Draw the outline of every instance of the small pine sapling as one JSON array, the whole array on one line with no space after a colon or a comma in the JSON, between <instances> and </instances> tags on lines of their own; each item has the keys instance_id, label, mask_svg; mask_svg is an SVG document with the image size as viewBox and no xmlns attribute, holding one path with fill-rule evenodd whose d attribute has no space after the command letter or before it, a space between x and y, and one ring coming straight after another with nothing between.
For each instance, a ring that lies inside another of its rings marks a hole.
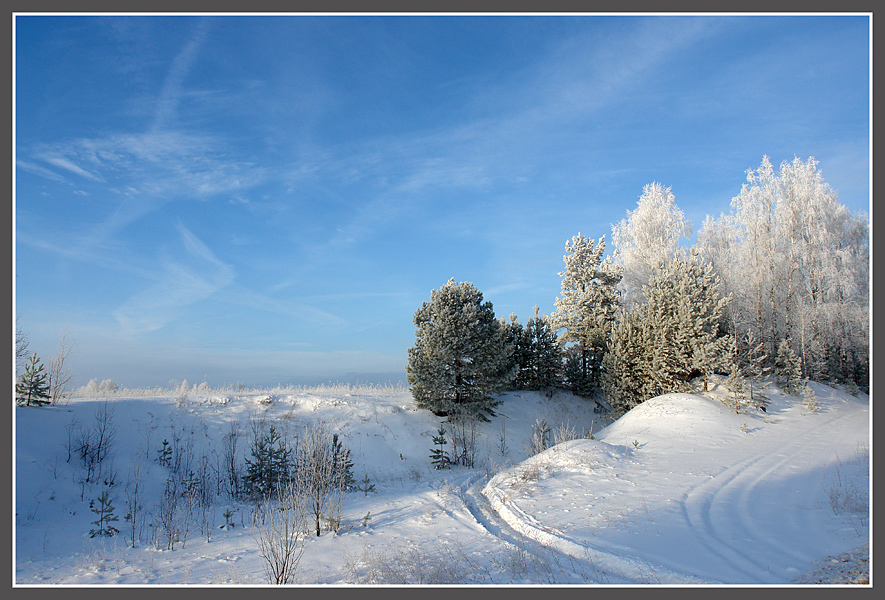
<instances>
[{"instance_id":1,"label":"small pine sapling","mask_svg":"<svg viewBox=\"0 0 885 600\"><path fill-rule=\"evenodd\" d=\"M162 466L169 466L171 462L172 454L172 450L169 443L167 439L164 439L162 448L157 451L158 457L157 456L158 463Z\"/></svg>"},{"instance_id":2,"label":"small pine sapling","mask_svg":"<svg viewBox=\"0 0 885 600\"><path fill-rule=\"evenodd\" d=\"M99 528L93 529L89 532L90 537L100 536L107 537L112 537L120 531L110 524L119 520L113 513L115 509L112 504L106 489L98 498L99 506L95 507L93 502L90 503L90 507L93 512L98 515L98 520L91 522Z\"/></svg>"},{"instance_id":3,"label":"small pine sapling","mask_svg":"<svg viewBox=\"0 0 885 600\"><path fill-rule=\"evenodd\" d=\"M356 491L363 491L365 497L370 492L376 493L375 485L371 483L368 474L366 474L363 480L361 486L356 486Z\"/></svg>"},{"instance_id":4,"label":"small pine sapling","mask_svg":"<svg viewBox=\"0 0 885 600\"><path fill-rule=\"evenodd\" d=\"M438 435L432 437L433 441L436 447L432 448L430 456L434 468L438 470L450 468L451 462L450 458L447 452L442 447L448 443L445 437L446 430L441 426L438 431Z\"/></svg>"},{"instance_id":5,"label":"small pine sapling","mask_svg":"<svg viewBox=\"0 0 885 600\"><path fill-rule=\"evenodd\" d=\"M729 376L726 382L726 388L730 393L728 404L734 409L738 414L745 398L745 386L739 365L735 361L732 366Z\"/></svg>"},{"instance_id":6,"label":"small pine sapling","mask_svg":"<svg viewBox=\"0 0 885 600\"><path fill-rule=\"evenodd\" d=\"M232 509L228 507L222 514L225 519L225 523L219 527L224 530L235 527L235 523L231 520L235 513L236 513L236 509Z\"/></svg>"},{"instance_id":7,"label":"small pine sapling","mask_svg":"<svg viewBox=\"0 0 885 600\"><path fill-rule=\"evenodd\" d=\"M47 375L44 369L44 365L40 361L36 353L30 356L29 362L15 387L16 401L19 405L28 406L40 406L48 404L50 400L50 385L47 381Z\"/></svg>"},{"instance_id":8,"label":"small pine sapling","mask_svg":"<svg viewBox=\"0 0 885 600\"><path fill-rule=\"evenodd\" d=\"M806 380L803 385L801 391L804 399L803 403L809 411L813 413L818 411L819 407L815 393Z\"/></svg>"}]
</instances>

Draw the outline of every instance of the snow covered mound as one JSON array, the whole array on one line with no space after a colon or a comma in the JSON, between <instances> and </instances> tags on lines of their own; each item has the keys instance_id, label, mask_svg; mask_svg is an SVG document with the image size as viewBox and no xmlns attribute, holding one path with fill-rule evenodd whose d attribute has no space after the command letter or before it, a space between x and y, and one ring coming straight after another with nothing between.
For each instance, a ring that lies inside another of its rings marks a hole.
<instances>
[{"instance_id":1,"label":"snow covered mound","mask_svg":"<svg viewBox=\"0 0 885 600\"><path fill-rule=\"evenodd\" d=\"M513 530L575 558L591 561L610 583L672 583L790 584L824 557L864 546L869 539L869 404L866 395L858 399L826 386L810 384L816 395L818 410L811 411L797 399L771 391L768 410L736 413L716 399L691 394L669 394L646 401L597 434L595 440L578 440L556 446L491 478L482 494ZM722 391L714 384L709 393L715 398Z\"/></svg>"},{"instance_id":2,"label":"snow covered mound","mask_svg":"<svg viewBox=\"0 0 885 600\"><path fill-rule=\"evenodd\" d=\"M653 398L635 407L599 434L600 439L606 439L613 443L633 444L636 440L643 444L652 444L681 445L687 441L717 437L731 438L739 436L741 424L747 421L747 415L739 415L717 400L698 395L681 393L672 393Z\"/></svg>"}]
</instances>

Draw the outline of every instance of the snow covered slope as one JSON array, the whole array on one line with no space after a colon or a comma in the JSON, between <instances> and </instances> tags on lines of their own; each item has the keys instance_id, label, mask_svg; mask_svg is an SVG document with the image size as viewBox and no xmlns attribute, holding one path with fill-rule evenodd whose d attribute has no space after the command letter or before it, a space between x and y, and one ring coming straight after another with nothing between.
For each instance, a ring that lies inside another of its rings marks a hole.
<instances>
[{"instance_id":1,"label":"snow covered slope","mask_svg":"<svg viewBox=\"0 0 885 600\"><path fill-rule=\"evenodd\" d=\"M865 545L868 538L869 405L866 396L856 399L830 388L812 383L820 408L813 413L797 401L772 390L769 411L738 415L716 400L697 395L669 394L644 402L590 440L573 441L554 448L492 478L483 491L492 506L516 530L564 552L594 562L613 582L781 584L793 582L816 560Z\"/></svg>"},{"instance_id":2,"label":"snow covered slope","mask_svg":"<svg viewBox=\"0 0 885 600\"><path fill-rule=\"evenodd\" d=\"M308 539L295 580L300 584L440 583L445 584L527 584L786 583L819 580L806 572L827 556L862 548L868 540L869 399L813 384L821 410L811 414L798 400L771 391L769 412L737 415L715 399L721 388L713 384L711 398L678 393L650 400L609 426L594 410L595 403L565 394L507 393L498 415L481 428L476 469L432 470L429 455L441 419L416 407L407 389L338 386L256 392L73 399L68 405L15 409L15 581L17 585L252 585L266 583L249 522L249 505L217 496L205 531L191 522L189 535L169 551L150 543L150 526L169 471L156 460L163 441L174 436L211 461L219 459L222 435L236 423L247 436L249 419L262 416L290 426L321 419L334 425L352 452L357 481L368 475L377 491L348 493L341 531ZM111 413L115 439L107 482L82 484L82 466L67 460L69 433L92 426L102 407ZM144 521L135 548L129 542L126 500L135 465L140 464ZM89 504L107 489L117 511L119 536L89 538L96 516ZM527 456L532 427L538 418L577 437L533 457ZM233 512L233 526L221 528L225 511ZM245 437L239 445L239 461L249 455Z\"/></svg>"}]
</instances>

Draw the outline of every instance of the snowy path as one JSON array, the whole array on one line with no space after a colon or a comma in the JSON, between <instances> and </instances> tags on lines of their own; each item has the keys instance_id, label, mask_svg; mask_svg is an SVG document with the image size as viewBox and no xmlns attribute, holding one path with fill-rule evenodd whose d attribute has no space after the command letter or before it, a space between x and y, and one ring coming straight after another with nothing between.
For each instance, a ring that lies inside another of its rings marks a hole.
<instances>
[{"instance_id":1,"label":"snowy path","mask_svg":"<svg viewBox=\"0 0 885 600\"><path fill-rule=\"evenodd\" d=\"M861 546L868 535L863 515L836 516L828 502L828 493L848 471L862 473L863 448L868 448L868 404L831 393L824 387L817 388L821 409L812 415L803 407L775 397L768 415L737 415L709 399L676 394L652 401L600 434L600 441L573 442L566 448L555 448L530 460L553 474L530 485L521 484L518 470L494 478L484 491L491 505L512 529L577 558L589 559L602 570L631 582L780 584L791 582L813 563L827 555ZM625 448L621 457L612 452L605 461L580 468L580 453L595 452L605 444L644 439L637 447ZM565 490L582 490L591 503L589 517L579 513L580 503L563 501ZM686 444L686 435L692 435L693 444ZM595 475L606 470L606 478Z\"/></svg>"}]
</instances>

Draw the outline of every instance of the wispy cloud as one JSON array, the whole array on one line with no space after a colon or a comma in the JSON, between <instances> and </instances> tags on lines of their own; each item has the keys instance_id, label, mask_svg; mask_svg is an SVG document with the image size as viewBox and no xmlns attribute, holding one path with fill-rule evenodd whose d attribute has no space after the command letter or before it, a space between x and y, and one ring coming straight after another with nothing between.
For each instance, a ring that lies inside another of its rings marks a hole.
<instances>
[{"instance_id":1,"label":"wispy cloud","mask_svg":"<svg viewBox=\"0 0 885 600\"><path fill-rule=\"evenodd\" d=\"M46 161L50 164L90 180L97 181L103 181L100 177L75 164L66 158L57 156L53 157L51 156L46 158Z\"/></svg>"},{"instance_id":2,"label":"wispy cloud","mask_svg":"<svg viewBox=\"0 0 885 600\"><path fill-rule=\"evenodd\" d=\"M114 312L114 316L126 333L138 334L159 329L178 316L177 310L209 297L217 291L229 285L234 279L234 269L219 260L210 249L189 230L180 223L176 226L187 254L177 260L167 259L158 282L147 289L132 296Z\"/></svg>"},{"instance_id":3,"label":"wispy cloud","mask_svg":"<svg viewBox=\"0 0 885 600\"><path fill-rule=\"evenodd\" d=\"M190 71L197 56L197 52L207 36L209 20L202 17L197 23L194 33L180 53L176 56L164 81L158 102L152 131L159 131L167 128L174 119L181 95L183 83Z\"/></svg>"},{"instance_id":4,"label":"wispy cloud","mask_svg":"<svg viewBox=\"0 0 885 600\"><path fill-rule=\"evenodd\" d=\"M19 159L16 159L16 166L21 169L32 173L49 180L60 182L65 180L65 178L57 173L51 170L39 165Z\"/></svg>"}]
</instances>

